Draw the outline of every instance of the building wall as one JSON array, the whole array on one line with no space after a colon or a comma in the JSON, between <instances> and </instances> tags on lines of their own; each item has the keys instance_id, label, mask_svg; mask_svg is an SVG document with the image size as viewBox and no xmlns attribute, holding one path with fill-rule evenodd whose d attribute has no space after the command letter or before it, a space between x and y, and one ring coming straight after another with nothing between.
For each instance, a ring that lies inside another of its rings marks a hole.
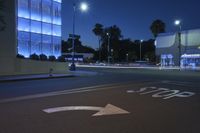
<instances>
[{"instance_id":1,"label":"building wall","mask_svg":"<svg viewBox=\"0 0 200 133\"><path fill-rule=\"evenodd\" d=\"M5 58L12 58L16 56L16 37L15 16L15 1L13 0L4 0L5 4L5 9L3 13L5 18L6 26L5 30L4 31L0 31L0 57Z\"/></svg>"},{"instance_id":2,"label":"building wall","mask_svg":"<svg viewBox=\"0 0 200 133\"><path fill-rule=\"evenodd\" d=\"M57 74L61 73L64 74L69 72L68 69L68 64L65 62L58 62L42 61L37 61L26 59L16 59L15 62L15 74L48 74L50 71L50 69L54 70L52 72Z\"/></svg>"},{"instance_id":3,"label":"building wall","mask_svg":"<svg viewBox=\"0 0 200 133\"><path fill-rule=\"evenodd\" d=\"M38 54L36 55L44 54L48 56L53 55L57 57L61 55L61 4L61 0L17 0L17 16L16 20L17 24L17 34L18 46L17 48L18 54L25 55L23 56L28 57L32 54Z\"/></svg>"},{"instance_id":4,"label":"building wall","mask_svg":"<svg viewBox=\"0 0 200 133\"><path fill-rule=\"evenodd\" d=\"M173 65L179 65L179 38L177 33L163 33L165 34L160 34L157 38L155 42L156 48L156 56L157 54L161 59L164 54L167 59L169 55L169 58L173 57ZM200 29L193 29L195 30L182 31L181 34L181 56L185 54L200 54Z\"/></svg>"},{"instance_id":5,"label":"building wall","mask_svg":"<svg viewBox=\"0 0 200 133\"><path fill-rule=\"evenodd\" d=\"M14 58L16 59L10 59L2 60L5 62L1 62L4 64L0 66L0 76L11 75L18 75L35 74L48 74L50 71L51 68L54 71L52 72L58 74L60 73L65 74L69 72L68 69L68 64L64 62L65 63L59 62L41 61L36 61L28 59L20 59Z\"/></svg>"},{"instance_id":6,"label":"building wall","mask_svg":"<svg viewBox=\"0 0 200 133\"><path fill-rule=\"evenodd\" d=\"M32 32L21 31L21 30L18 31L19 27L18 22L18 7L18 0L4 0L5 2L5 9L4 14L6 23L6 27L4 31L0 31L0 75L7 75L26 74L30 74L49 73L49 68L53 68L55 73L64 73L68 72L68 67L67 63L50 62L36 61L25 59L17 59L16 56L18 52L22 54L24 53L23 49L21 44L18 45L18 39L21 39L21 41L25 41L27 40L23 40L23 38L23 36L19 38L19 33L20 32L25 32L30 35ZM51 32L51 37L52 43L50 44L46 44L49 46L53 46L59 50L61 49L57 47L54 46L58 46L60 47L61 43L61 35L56 33L56 31L54 34L52 29ZM33 33L38 35L42 38L42 34L37 33ZM61 2L61 0L54 0L54 2ZM27 27L26 25L22 25L22 27L26 29ZM59 52L55 55L57 56L61 54L60 50ZM55 19L53 23L59 23ZM59 37L59 39L54 39L54 35L56 38ZM28 40L29 46L31 40ZM37 38L31 38L35 41L34 39L39 39ZM54 24L51 24L52 27L54 27ZM30 30L31 26L27 28ZM60 26L59 28L58 32L60 32ZM22 0L25 1L30 1L30 0ZM43 40L44 44L45 46L45 40L44 42ZM49 1L47 0L42 0L45 1ZM53 45L53 44L57 44L58 45ZM31 1L35 1L36 0L32 0ZM41 27L41 31L42 33L42 29Z\"/></svg>"}]
</instances>

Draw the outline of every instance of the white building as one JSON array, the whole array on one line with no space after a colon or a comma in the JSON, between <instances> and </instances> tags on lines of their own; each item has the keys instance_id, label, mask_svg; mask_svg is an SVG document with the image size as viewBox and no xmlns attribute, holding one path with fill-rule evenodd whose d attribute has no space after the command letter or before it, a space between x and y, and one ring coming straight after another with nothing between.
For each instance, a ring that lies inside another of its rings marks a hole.
<instances>
[{"instance_id":1,"label":"white building","mask_svg":"<svg viewBox=\"0 0 200 133\"><path fill-rule=\"evenodd\" d=\"M179 38L178 33L167 33L159 34L159 35L156 39L155 43L156 47L156 55L160 57L160 60L161 66L178 66L180 60L180 65L183 66L200 66L200 29L195 29L193 30L181 31L181 45L179 48ZM179 52L180 49L180 54Z\"/></svg>"}]
</instances>

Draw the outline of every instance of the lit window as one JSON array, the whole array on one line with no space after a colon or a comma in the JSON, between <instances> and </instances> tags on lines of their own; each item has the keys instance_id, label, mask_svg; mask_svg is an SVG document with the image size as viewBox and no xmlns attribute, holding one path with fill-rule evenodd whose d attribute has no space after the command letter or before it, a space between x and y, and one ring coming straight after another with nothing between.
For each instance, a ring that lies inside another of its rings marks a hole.
<instances>
[{"instance_id":1,"label":"lit window","mask_svg":"<svg viewBox=\"0 0 200 133\"><path fill-rule=\"evenodd\" d=\"M29 32L30 30L30 20L29 19L19 18L18 19L18 30L20 31L24 31Z\"/></svg>"},{"instance_id":2,"label":"lit window","mask_svg":"<svg viewBox=\"0 0 200 133\"><path fill-rule=\"evenodd\" d=\"M60 38L61 34L61 26L57 25L53 25L53 36L59 36Z\"/></svg>"},{"instance_id":3,"label":"lit window","mask_svg":"<svg viewBox=\"0 0 200 133\"><path fill-rule=\"evenodd\" d=\"M34 20L41 21L41 0L31 0L31 19Z\"/></svg>"},{"instance_id":4,"label":"lit window","mask_svg":"<svg viewBox=\"0 0 200 133\"><path fill-rule=\"evenodd\" d=\"M33 53L40 55L41 53L41 34L39 34L31 33L31 54L35 54Z\"/></svg>"},{"instance_id":5,"label":"lit window","mask_svg":"<svg viewBox=\"0 0 200 133\"><path fill-rule=\"evenodd\" d=\"M52 0L56 2L62 3L62 0Z\"/></svg>"},{"instance_id":6,"label":"lit window","mask_svg":"<svg viewBox=\"0 0 200 133\"><path fill-rule=\"evenodd\" d=\"M27 32L18 32L18 54L24 55L25 57L29 57L30 53L29 54L29 49L30 43L29 45L30 41L30 34Z\"/></svg>"},{"instance_id":7,"label":"lit window","mask_svg":"<svg viewBox=\"0 0 200 133\"><path fill-rule=\"evenodd\" d=\"M36 33L41 33L41 22L37 21L31 21L31 32Z\"/></svg>"},{"instance_id":8,"label":"lit window","mask_svg":"<svg viewBox=\"0 0 200 133\"><path fill-rule=\"evenodd\" d=\"M53 40L53 45L54 55L57 57L61 55L60 52L61 54L61 37L55 37L54 35Z\"/></svg>"},{"instance_id":9,"label":"lit window","mask_svg":"<svg viewBox=\"0 0 200 133\"><path fill-rule=\"evenodd\" d=\"M52 22L51 9L52 2L49 0L43 0L42 3L43 3L42 6L42 21L44 22L51 23Z\"/></svg>"},{"instance_id":10,"label":"lit window","mask_svg":"<svg viewBox=\"0 0 200 133\"><path fill-rule=\"evenodd\" d=\"M42 53L48 56L53 55L52 41L52 37L47 35L43 35L42 38Z\"/></svg>"},{"instance_id":11,"label":"lit window","mask_svg":"<svg viewBox=\"0 0 200 133\"><path fill-rule=\"evenodd\" d=\"M61 4L57 3L54 2L53 5L53 24L61 25Z\"/></svg>"},{"instance_id":12,"label":"lit window","mask_svg":"<svg viewBox=\"0 0 200 133\"><path fill-rule=\"evenodd\" d=\"M28 2L29 4L28 0L18 0L18 17L29 18L30 18L30 17L29 13L30 15L29 10L28 4L29 6Z\"/></svg>"},{"instance_id":13,"label":"lit window","mask_svg":"<svg viewBox=\"0 0 200 133\"><path fill-rule=\"evenodd\" d=\"M50 29L52 29L51 24L45 23L43 23L42 26L42 34L51 35L52 34L52 30Z\"/></svg>"}]
</instances>

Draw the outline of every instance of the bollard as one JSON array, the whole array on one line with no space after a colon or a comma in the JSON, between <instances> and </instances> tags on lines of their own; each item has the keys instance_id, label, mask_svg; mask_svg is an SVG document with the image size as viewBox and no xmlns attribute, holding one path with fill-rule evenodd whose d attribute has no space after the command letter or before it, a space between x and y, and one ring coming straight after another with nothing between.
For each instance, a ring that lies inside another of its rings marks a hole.
<instances>
[{"instance_id":1,"label":"bollard","mask_svg":"<svg viewBox=\"0 0 200 133\"><path fill-rule=\"evenodd\" d=\"M49 70L49 76L52 77L53 75L52 76L53 72L53 69L51 67Z\"/></svg>"}]
</instances>

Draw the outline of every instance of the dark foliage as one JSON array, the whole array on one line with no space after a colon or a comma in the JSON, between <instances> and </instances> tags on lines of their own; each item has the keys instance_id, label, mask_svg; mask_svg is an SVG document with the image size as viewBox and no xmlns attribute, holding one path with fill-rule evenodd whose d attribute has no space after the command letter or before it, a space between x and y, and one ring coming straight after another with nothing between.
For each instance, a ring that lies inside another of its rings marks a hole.
<instances>
[{"instance_id":1,"label":"dark foliage","mask_svg":"<svg viewBox=\"0 0 200 133\"><path fill-rule=\"evenodd\" d=\"M40 54L39 56L40 60L45 61L49 60L48 59L46 55L44 54Z\"/></svg>"},{"instance_id":2,"label":"dark foliage","mask_svg":"<svg viewBox=\"0 0 200 133\"><path fill-rule=\"evenodd\" d=\"M62 62L66 62L65 57L63 56L59 56L57 60L57 61Z\"/></svg>"},{"instance_id":3,"label":"dark foliage","mask_svg":"<svg viewBox=\"0 0 200 133\"><path fill-rule=\"evenodd\" d=\"M156 38L159 33L164 33L165 31L165 27L166 29L165 23L161 20L158 19L154 21L153 22L150 27L150 29L154 37Z\"/></svg>"},{"instance_id":4,"label":"dark foliage","mask_svg":"<svg viewBox=\"0 0 200 133\"><path fill-rule=\"evenodd\" d=\"M21 59L25 59L25 57L23 55L19 54L17 54L16 57Z\"/></svg>"},{"instance_id":5,"label":"dark foliage","mask_svg":"<svg viewBox=\"0 0 200 133\"><path fill-rule=\"evenodd\" d=\"M6 26L5 17L4 15L5 11L5 1L4 0L0 0L0 31L1 31L5 30Z\"/></svg>"},{"instance_id":6,"label":"dark foliage","mask_svg":"<svg viewBox=\"0 0 200 133\"><path fill-rule=\"evenodd\" d=\"M30 55L30 59L35 60L40 60L40 59L38 55L34 53L35 54Z\"/></svg>"},{"instance_id":7,"label":"dark foliage","mask_svg":"<svg viewBox=\"0 0 200 133\"><path fill-rule=\"evenodd\" d=\"M80 53L93 53L96 51L94 49L88 46L83 46L81 41L78 39L76 39L75 42L75 52ZM62 52L64 53L68 53L72 52L72 39L70 38L66 41L62 41Z\"/></svg>"},{"instance_id":8,"label":"dark foliage","mask_svg":"<svg viewBox=\"0 0 200 133\"><path fill-rule=\"evenodd\" d=\"M56 57L54 56L49 56L49 59L47 60L52 61L56 61Z\"/></svg>"}]
</instances>

